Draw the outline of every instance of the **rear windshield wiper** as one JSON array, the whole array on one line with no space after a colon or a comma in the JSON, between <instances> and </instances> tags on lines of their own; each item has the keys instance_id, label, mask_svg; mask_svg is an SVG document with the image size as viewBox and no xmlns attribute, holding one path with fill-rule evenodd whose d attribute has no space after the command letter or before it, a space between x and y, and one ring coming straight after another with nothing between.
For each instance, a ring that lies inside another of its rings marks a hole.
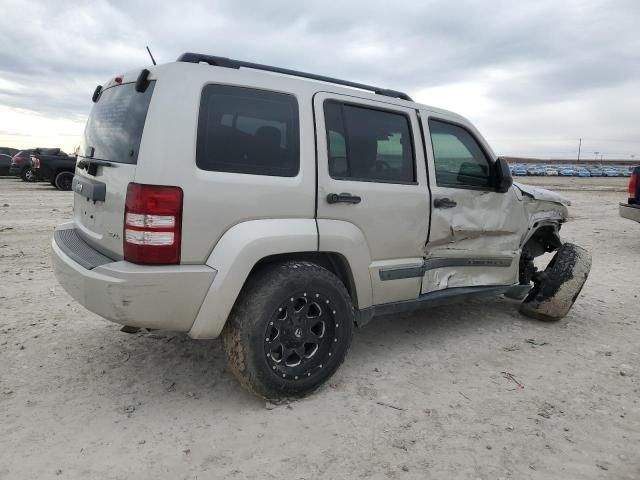
<instances>
[{"instance_id":1,"label":"rear windshield wiper","mask_svg":"<svg viewBox=\"0 0 640 480\"><path fill-rule=\"evenodd\" d=\"M89 170L89 167L93 166L98 167L96 166L112 167L113 165L111 162L103 160L95 159L83 159L78 162L77 164L77 168Z\"/></svg>"}]
</instances>

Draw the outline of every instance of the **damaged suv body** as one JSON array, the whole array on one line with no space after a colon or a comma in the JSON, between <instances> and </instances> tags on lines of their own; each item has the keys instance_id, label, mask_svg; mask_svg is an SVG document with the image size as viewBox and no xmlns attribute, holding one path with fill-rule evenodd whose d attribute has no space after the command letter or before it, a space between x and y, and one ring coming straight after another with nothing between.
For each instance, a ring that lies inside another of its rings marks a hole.
<instances>
[{"instance_id":1,"label":"damaged suv body","mask_svg":"<svg viewBox=\"0 0 640 480\"><path fill-rule=\"evenodd\" d=\"M65 289L88 309L108 319L130 327L180 331L196 339L223 336L229 367L250 391L269 398L308 393L330 377L346 357L354 324L363 325L376 315L405 311L475 297L504 295L522 300L522 313L546 320L561 319L573 304L591 267L589 253L559 238L569 202L554 193L523 185L513 185L507 161L497 158L479 132L466 119L454 113L415 103L404 93L336 79L218 57L188 53L171 63L121 75L96 89L73 182L74 220L55 229L52 245L56 276ZM535 269L534 258L555 251L555 257L544 270Z\"/></svg>"}]
</instances>

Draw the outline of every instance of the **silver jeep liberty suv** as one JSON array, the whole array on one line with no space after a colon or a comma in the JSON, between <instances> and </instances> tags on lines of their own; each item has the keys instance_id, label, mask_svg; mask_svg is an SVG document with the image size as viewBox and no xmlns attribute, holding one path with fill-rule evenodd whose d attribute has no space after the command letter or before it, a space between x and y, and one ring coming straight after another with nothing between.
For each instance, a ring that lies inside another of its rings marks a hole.
<instances>
[{"instance_id":1,"label":"silver jeep liberty suv","mask_svg":"<svg viewBox=\"0 0 640 480\"><path fill-rule=\"evenodd\" d=\"M336 371L349 350L354 325L363 326L374 316L464 300L470 297L503 295L520 300L522 313L545 320L557 320L568 312L586 280L592 262L586 250L560 240L558 231L567 218L569 201L549 191L513 184L507 162L497 157L473 125L455 113L415 103L404 93L327 77L207 55L184 53L177 61L122 74L96 88L73 179L74 219L56 228L52 241L55 270L60 284L87 309L127 327L172 330L200 339L223 336L229 367L246 388L266 398L301 395L316 389ZM557 252L546 268L538 271L533 259L548 252Z\"/></svg>"}]
</instances>

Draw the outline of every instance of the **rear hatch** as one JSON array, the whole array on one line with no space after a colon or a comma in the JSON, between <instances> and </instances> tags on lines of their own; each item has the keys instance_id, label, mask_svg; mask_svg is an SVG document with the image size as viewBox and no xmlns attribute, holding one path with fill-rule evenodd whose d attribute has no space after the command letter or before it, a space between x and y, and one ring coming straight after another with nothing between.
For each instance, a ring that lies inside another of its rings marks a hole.
<instances>
[{"instance_id":1,"label":"rear hatch","mask_svg":"<svg viewBox=\"0 0 640 480\"><path fill-rule=\"evenodd\" d=\"M123 227L127 185L135 180L136 166L146 117L156 81L150 81L143 93L135 89L135 82L126 83L120 78L116 78L107 88L103 89L90 114L78 152L78 158L74 184L74 218L78 234L97 250L111 258L119 260L123 258Z\"/></svg>"}]
</instances>

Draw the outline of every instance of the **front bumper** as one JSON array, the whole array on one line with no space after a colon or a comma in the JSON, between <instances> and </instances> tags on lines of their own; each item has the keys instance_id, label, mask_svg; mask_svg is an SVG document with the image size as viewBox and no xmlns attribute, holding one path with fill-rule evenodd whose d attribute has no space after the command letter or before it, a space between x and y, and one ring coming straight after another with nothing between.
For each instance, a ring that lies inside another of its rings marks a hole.
<instances>
[{"instance_id":1,"label":"front bumper","mask_svg":"<svg viewBox=\"0 0 640 480\"><path fill-rule=\"evenodd\" d=\"M52 255L54 271L58 281L69 294L87 309L107 319L120 324L137 327L185 332L190 330L217 271L205 265L178 265L156 266L137 265L126 261L114 261L102 255L75 234L74 223L70 222L57 227L52 242Z\"/></svg>"}]
</instances>

